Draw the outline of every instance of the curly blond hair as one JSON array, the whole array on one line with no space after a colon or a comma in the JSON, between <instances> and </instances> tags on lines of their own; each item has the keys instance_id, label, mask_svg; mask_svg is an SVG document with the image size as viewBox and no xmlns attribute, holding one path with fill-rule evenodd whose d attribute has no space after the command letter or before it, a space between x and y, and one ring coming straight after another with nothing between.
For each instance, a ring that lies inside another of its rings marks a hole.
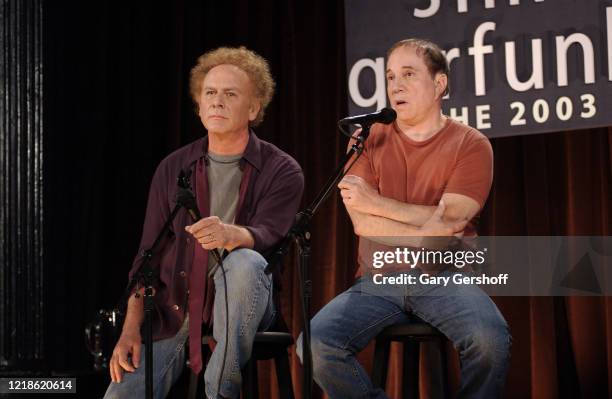
<instances>
[{"instance_id":1,"label":"curly blond hair","mask_svg":"<svg viewBox=\"0 0 612 399\"><path fill-rule=\"evenodd\" d=\"M244 71L248 76L253 85L256 97L260 102L261 106L256 118L249 124L256 127L263 119L265 111L271 100L275 89L275 83L271 75L268 63L265 59L256 53L242 46L237 48L229 47L223 47L207 52L199 57L197 63L192 69L190 75L190 94L198 112L198 100L201 93L203 81L209 71L216 66L224 64L234 65Z\"/></svg>"}]
</instances>

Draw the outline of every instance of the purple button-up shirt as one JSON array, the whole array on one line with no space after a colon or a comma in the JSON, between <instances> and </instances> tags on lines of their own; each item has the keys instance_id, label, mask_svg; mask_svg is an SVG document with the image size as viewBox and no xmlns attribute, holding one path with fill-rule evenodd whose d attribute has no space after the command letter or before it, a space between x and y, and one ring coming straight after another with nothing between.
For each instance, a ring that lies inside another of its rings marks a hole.
<instances>
[{"instance_id":1,"label":"purple button-up shirt","mask_svg":"<svg viewBox=\"0 0 612 399\"><path fill-rule=\"evenodd\" d=\"M303 174L299 165L293 158L272 144L259 139L251 130L248 143L240 163L244 171L235 223L248 229L254 238L254 249L265 256L290 229L301 201L304 185ZM164 239L152 262L159 274L154 298L156 314L154 318L154 341L175 335L183 323L187 306L191 307L193 301L203 301L204 320L212 307L211 280L207 280L206 298L197 298L193 292L187 295L191 275L196 241L183 228L193 223L188 213L181 208L171 226L172 232ZM139 253L134 261L129 275L130 279L142 262L142 251L151 247L158 233L176 205L177 179L181 171L190 169L195 172L196 165L201 165L204 170L191 174L192 184L199 206L203 218L209 216L209 197L207 181L195 182L196 175L206 176L206 165L204 161L208 146L208 137L206 136L177 150L163 160L155 172L151 185ZM206 265L207 259L201 259Z\"/></svg>"}]
</instances>

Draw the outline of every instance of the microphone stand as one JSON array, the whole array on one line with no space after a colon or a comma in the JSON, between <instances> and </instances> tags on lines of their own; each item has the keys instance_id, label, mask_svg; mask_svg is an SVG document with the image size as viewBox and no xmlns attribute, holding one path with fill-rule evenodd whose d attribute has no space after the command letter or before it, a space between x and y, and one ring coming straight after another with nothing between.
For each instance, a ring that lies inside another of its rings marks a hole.
<instances>
[{"instance_id":1,"label":"microphone stand","mask_svg":"<svg viewBox=\"0 0 612 399\"><path fill-rule=\"evenodd\" d=\"M345 175L362 153L364 143L370 132L371 123L362 125L362 129L356 141L342 159L313 202L304 210L299 212L292 227L271 256L264 272L271 273L281 262L294 241L297 245L299 253L299 277L302 300L302 313L304 325L302 335L303 384L302 389L302 399L308 399L312 397L313 378L312 373L312 363L309 310L312 291L312 283L309 276L311 249L310 223L320 206L330 195L339 180ZM350 159L356 153L356 159L344 170Z\"/></svg>"},{"instance_id":2,"label":"microphone stand","mask_svg":"<svg viewBox=\"0 0 612 399\"><path fill-rule=\"evenodd\" d=\"M144 304L144 327L145 363L145 399L153 399L153 322L152 315L154 307L153 296L153 281L157 276L151 264L152 259L159 249L165 235L171 233L170 227L179 210L185 206L180 196L178 196L176 205L162 227L151 247L142 251L142 256L144 259L137 271L133 276L123 294L119 303L126 307L133 289L136 285L138 281L142 280L145 288L143 298ZM181 170L178 180L181 188L188 177Z\"/></svg>"}]
</instances>

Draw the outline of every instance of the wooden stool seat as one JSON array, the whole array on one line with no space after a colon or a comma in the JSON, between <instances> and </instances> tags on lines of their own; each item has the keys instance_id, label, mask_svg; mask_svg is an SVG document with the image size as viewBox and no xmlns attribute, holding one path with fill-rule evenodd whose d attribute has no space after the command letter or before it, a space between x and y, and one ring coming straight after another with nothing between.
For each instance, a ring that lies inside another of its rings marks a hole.
<instances>
[{"instance_id":1,"label":"wooden stool seat","mask_svg":"<svg viewBox=\"0 0 612 399\"><path fill-rule=\"evenodd\" d=\"M426 341L431 341L432 354L439 360L438 375L440 383L436 385L440 390L431 397L447 398L449 392L446 374L446 353L445 346L447 339L439 330L415 317L412 321L387 327L376 337L376 341L372 379L374 386L384 389L386 385L388 365L391 342L403 342L403 347L403 399L419 399L419 375L420 343Z\"/></svg>"}]
</instances>

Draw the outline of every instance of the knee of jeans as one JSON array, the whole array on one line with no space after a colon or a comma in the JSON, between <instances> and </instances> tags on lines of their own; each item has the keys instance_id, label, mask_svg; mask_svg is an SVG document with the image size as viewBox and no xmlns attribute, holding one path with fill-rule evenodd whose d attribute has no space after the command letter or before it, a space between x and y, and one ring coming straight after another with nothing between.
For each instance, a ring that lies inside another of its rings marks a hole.
<instances>
[{"instance_id":1,"label":"knee of jeans","mask_svg":"<svg viewBox=\"0 0 612 399\"><path fill-rule=\"evenodd\" d=\"M324 369L326 365L325 361L327 358L326 354L330 354L334 352L333 346L326 342L324 335L320 334L314 327L311 331L310 347L311 347L312 364L315 371ZM303 363L303 352L302 347L303 339L303 335L301 332L296 341L296 353L302 365Z\"/></svg>"},{"instance_id":2,"label":"knee of jeans","mask_svg":"<svg viewBox=\"0 0 612 399\"><path fill-rule=\"evenodd\" d=\"M471 335L470 344L466 349L480 359L481 363L492 364L504 362L509 358L511 344L512 340L507 324L502 323L495 324L480 328Z\"/></svg>"},{"instance_id":3,"label":"knee of jeans","mask_svg":"<svg viewBox=\"0 0 612 399\"><path fill-rule=\"evenodd\" d=\"M242 248L233 251L223 260L223 264L225 272L230 274L235 280L246 283L249 282L253 282L262 276L267 263L261 254L251 249Z\"/></svg>"},{"instance_id":4,"label":"knee of jeans","mask_svg":"<svg viewBox=\"0 0 612 399\"><path fill-rule=\"evenodd\" d=\"M246 248L240 248L230 252L227 257L223 261L224 267L229 269L234 265L240 265L249 264L253 265L257 268L264 269L267 263L264 257L258 252L254 250Z\"/></svg>"}]
</instances>

